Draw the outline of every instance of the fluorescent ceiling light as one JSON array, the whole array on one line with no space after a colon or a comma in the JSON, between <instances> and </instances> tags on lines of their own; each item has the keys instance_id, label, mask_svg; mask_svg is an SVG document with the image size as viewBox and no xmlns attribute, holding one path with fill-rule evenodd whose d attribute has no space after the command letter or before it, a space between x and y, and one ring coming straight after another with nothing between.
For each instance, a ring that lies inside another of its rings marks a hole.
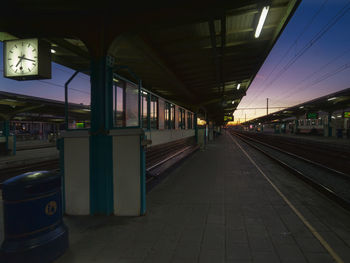
<instances>
[{"instance_id":1,"label":"fluorescent ceiling light","mask_svg":"<svg viewBox=\"0 0 350 263\"><path fill-rule=\"evenodd\" d=\"M255 36L255 38L258 38L259 37L263 26L269 10L269 6L265 6L262 10L259 20L258 25L256 29Z\"/></svg>"},{"instance_id":2,"label":"fluorescent ceiling light","mask_svg":"<svg viewBox=\"0 0 350 263\"><path fill-rule=\"evenodd\" d=\"M52 49L51 48L51 53L56 53L56 50Z\"/></svg>"},{"instance_id":3,"label":"fluorescent ceiling light","mask_svg":"<svg viewBox=\"0 0 350 263\"><path fill-rule=\"evenodd\" d=\"M326 100L330 101L336 99L338 97L333 97Z\"/></svg>"},{"instance_id":4,"label":"fluorescent ceiling light","mask_svg":"<svg viewBox=\"0 0 350 263\"><path fill-rule=\"evenodd\" d=\"M303 106L298 107L301 109L302 109L305 107Z\"/></svg>"},{"instance_id":5,"label":"fluorescent ceiling light","mask_svg":"<svg viewBox=\"0 0 350 263\"><path fill-rule=\"evenodd\" d=\"M88 112L92 110L88 109L82 109L83 111L87 111Z\"/></svg>"},{"instance_id":6,"label":"fluorescent ceiling light","mask_svg":"<svg viewBox=\"0 0 350 263\"><path fill-rule=\"evenodd\" d=\"M240 84L241 86L240 82L237 86L237 90L241 89L240 88Z\"/></svg>"}]
</instances>

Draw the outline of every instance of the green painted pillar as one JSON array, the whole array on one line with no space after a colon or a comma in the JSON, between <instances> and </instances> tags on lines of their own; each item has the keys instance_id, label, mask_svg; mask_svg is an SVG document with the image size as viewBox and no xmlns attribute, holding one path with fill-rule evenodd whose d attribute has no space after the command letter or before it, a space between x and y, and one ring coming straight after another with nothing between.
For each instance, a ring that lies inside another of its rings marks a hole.
<instances>
[{"instance_id":1,"label":"green painted pillar","mask_svg":"<svg viewBox=\"0 0 350 263\"><path fill-rule=\"evenodd\" d=\"M198 133L197 118L197 113L194 113L194 118L193 123L195 131L195 140L197 144L199 143L198 140Z\"/></svg>"},{"instance_id":2,"label":"green painted pillar","mask_svg":"<svg viewBox=\"0 0 350 263\"><path fill-rule=\"evenodd\" d=\"M6 149L8 152L9 148L9 144L10 128L10 122L9 120L5 120L4 123L4 135L6 139Z\"/></svg>"},{"instance_id":3,"label":"green painted pillar","mask_svg":"<svg viewBox=\"0 0 350 263\"><path fill-rule=\"evenodd\" d=\"M112 68L107 65L107 57L106 56L99 58L93 58L91 61L91 118L90 141L90 214L104 214L108 215L113 213L113 173L112 150L112 137L108 135L108 131L113 125L113 73Z\"/></svg>"},{"instance_id":4,"label":"green painted pillar","mask_svg":"<svg viewBox=\"0 0 350 263\"><path fill-rule=\"evenodd\" d=\"M328 116L328 137L332 137L332 113L329 113Z\"/></svg>"}]
</instances>

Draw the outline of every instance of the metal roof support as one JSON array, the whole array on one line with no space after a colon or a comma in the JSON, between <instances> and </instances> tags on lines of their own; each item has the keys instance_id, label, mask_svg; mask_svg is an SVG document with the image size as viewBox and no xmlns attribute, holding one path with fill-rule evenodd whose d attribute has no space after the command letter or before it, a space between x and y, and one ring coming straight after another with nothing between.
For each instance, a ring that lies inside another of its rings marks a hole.
<instances>
[{"instance_id":1,"label":"metal roof support","mask_svg":"<svg viewBox=\"0 0 350 263\"><path fill-rule=\"evenodd\" d=\"M220 76L220 66L219 58L216 46L216 34L215 30L214 19L212 19L208 22L209 26L209 29L210 33L211 43L213 51L213 54L215 66L216 80L217 86L220 93L220 85L221 81Z\"/></svg>"},{"instance_id":2,"label":"metal roof support","mask_svg":"<svg viewBox=\"0 0 350 263\"><path fill-rule=\"evenodd\" d=\"M71 77L69 78L65 84L65 129L68 130L68 120L69 122L68 117L68 86L70 83L76 76L79 72L80 71L75 71Z\"/></svg>"},{"instance_id":3,"label":"metal roof support","mask_svg":"<svg viewBox=\"0 0 350 263\"><path fill-rule=\"evenodd\" d=\"M225 77L224 70L224 60L225 54L226 36L226 15L224 14L221 18L221 55L220 62L221 66L220 73L220 78L222 82L222 95L224 95L225 89L225 80L224 75Z\"/></svg>"}]
</instances>

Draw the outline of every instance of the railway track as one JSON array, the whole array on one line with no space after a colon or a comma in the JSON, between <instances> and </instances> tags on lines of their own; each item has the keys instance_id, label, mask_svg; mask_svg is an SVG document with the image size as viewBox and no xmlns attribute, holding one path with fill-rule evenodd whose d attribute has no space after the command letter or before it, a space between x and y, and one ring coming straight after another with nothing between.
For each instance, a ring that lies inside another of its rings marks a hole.
<instances>
[{"instance_id":1,"label":"railway track","mask_svg":"<svg viewBox=\"0 0 350 263\"><path fill-rule=\"evenodd\" d=\"M11 167L0 169L0 188L1 190L2 182L10 178L24 173L32 171L47 170L58 170L59 168L59 159L55 159L51 160L48 160L31 164L27 164L22 166Z\"/></svg>"},{"instance_id":2,"label":"railway track","mask_svg":"<svg viewBox=\"0 0 350 263\"><path fill-rule=\"evenodd\" d=\"M260 141L236 132L231 131L231 134L240 140L259 151L291 172L295 175L315 188L345 208L350 210L350 175L328 167L324 165L289 152L277 147Z\"/></svg>"},{"instance_id":3,"label":"railway track","mask_svg":"<svg viewBox=\"0 0 350 263\"><path fill-rule=\"evenodd\" d=\"M242 134L254 139L264 142L282 149L289 152L305 158L332 168L343 173L350 174L350 166L346 165L348 163L350 155L350 147L345 144L343 145L337 144L333 144L320 141L312 141L301 138L295 138L272 135L268 134L240 132Z\"/></svg>"}]
</instances>

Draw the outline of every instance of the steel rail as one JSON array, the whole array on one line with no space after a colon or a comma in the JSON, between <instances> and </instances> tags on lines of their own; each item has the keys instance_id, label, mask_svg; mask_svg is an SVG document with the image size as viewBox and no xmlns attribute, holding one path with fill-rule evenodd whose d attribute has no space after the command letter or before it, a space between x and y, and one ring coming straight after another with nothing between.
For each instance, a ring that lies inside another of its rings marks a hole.
<instances>
[{"instance_id":1,"label":"steel rail","mask_svg":"<svg viewBox=\"0 0 350 263\"><path fill-rule=\"evenodd\" d=\"M312 161L308 162L309 160L300 157L294 154L291 154L276 147L272 146L251 138L243 135L236 132L231 131L232 135L237 137L248 145L262 153L269 158L305 182L326 196L330 199L334 201L345 209L350 210L350 201L345 199L340 196L334 191L324 184L320 183L304 174L304 173L289 165L285 162L271 155L271 154L255 145L250 141L263 145L271 149L281 152L299 160L303 161L316 167L321 169L325 169L330 172L334 174L339 174L343 178L344 174L346 179L350 179L349 175L340 172L318 164Z\"/></svg>"}]
</instances>

